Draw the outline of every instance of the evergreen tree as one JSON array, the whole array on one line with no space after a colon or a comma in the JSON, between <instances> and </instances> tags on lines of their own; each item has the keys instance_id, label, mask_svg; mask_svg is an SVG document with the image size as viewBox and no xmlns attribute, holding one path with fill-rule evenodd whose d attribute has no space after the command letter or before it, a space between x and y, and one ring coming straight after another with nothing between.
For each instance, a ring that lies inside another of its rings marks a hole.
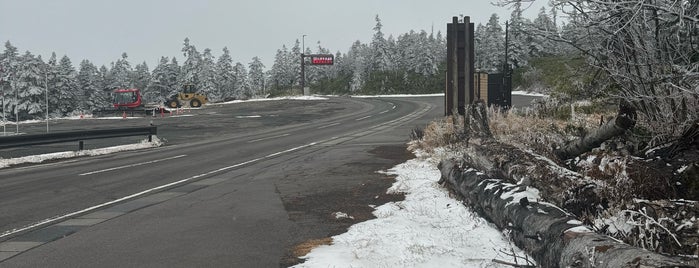
<instances>
[{"instance_id":1,"label":"evergreen tree","mask_svg":"<svg viewBox=\"0 0 699 268\"><path fill-rule=\"evenodd\" d=\"M275 91L279 92L283 90L290 90L295 80L296 76L292 67L293 63L293 58L289 56L291 54L284 44L281 49L278 49L275 58L274 63L270 71L270 79L273 87Z\"/></svg>"},{"instance_id":2,"label":"evergreen tree","mask_svg":"<svg viewBox=\"0 0 699 268\"><path fill-rule=\"evenodd\" d=\"M558 31L554 22L547 13L546 9L542 7L536 19L535 18L530 27L531 29L531 35L532 41L530 45L529 54L530 56L535 57L559 54L560 52L559 45L555 44L552 39L557 37Z\"/></svg>"},{"instance_id":3,"label":"evergreen tree","mask_svg":"<svg viewBox=\"0 0 699 268\"><path fill-rule=\"evenodd\" d=\"M108 68L104 64L99 69L99 74L97 80L97 84L102 93L101 96L104 96L103 102L99 104L98 103L99 107L106 107L111 106L112 102L111 94L113 90L109 87L112 83L112 78Z\"/></svg>"},{"instance_id":4,"label":"evergreen tree","mask_svg":"<svg viewBox=\"0 0 699 268\"><path fill-rule=\"evenodd\" d=\"M89 110L94 110L103 108L104 103L108 101L107 96L101 87L99 81L100 80L98 68L88 60L81 61L79 70L76 78L78 86L84 94L80 96L80 100L83 104L84 109Z\"/></svg>"},{"instance_id":5,"label":"evergreen tree","mask_svg":"<svg viewBox=\"0 0 699 268\"><path fill-rule=\"evenodd\" d=\"M143 95L148 95L148 86L152 77L146 62L136 65L132 73L131 80L134 87L142 91Z\"/></svg>"},{"instance_id":6,"label":"evergreen tree","mask_svg":"<svg viewBox=\"0 0 699 268\"><path fill-rule=\"evenodd\" d=\"M9 118L15 106L14 99L11 95L16 83L16 79L15 78L17 70L19 66L18 49L11 44L10 41L6 41L4 53L0 55L0 69L2 69L2 73L0 75L0 87L2 87L0 91L2 104L0 104L0 110L4 111L4 115ZM6 121L6 118L2 119Z\"/></svg>"},{"instance_id":7,"label":"evergreen tree","mask_svg":"<svg viewBox=\"0 0 699 268\"><path fill-rule=\"evenodd\" d=\"M529 42L528 38L530 38L526 32L526 26L529 24L526 18L522 17L522 11L521 0L517 0L513 5L513 9L509 23L509 42L508 46L509 52L509 61L515 68L525 66L528 60L528 52Z\"/></svg>"},{"instance_id":8,"label":"evergreen tree","mask_svg":"<svg viewBox=\"0 0 699 268\"><path fill-rule=\"evenodd\" d=\"M182 67L179 64L176 58L177 57L173 57L166 71L167 79L163 82L168 88L167 97L179 91L182 87L181 81L183 81Z\"/></svg>"},{"instance_id":9,"label":"evergreen tree","mask_svg":"<svg viewBox=\"0 0 699 268\"><path fill-rule=\"evenodd\" d=\"M482 39L483 46L482 50L483 54L481 57L482 61L481 69L491 72L502 69L502 65L505 57L505 34L503 29L500 24L498 14L493 13L485 27Z\"/></svg>"},{"instance_id":10,"label":"evergreen tree","mask_svg":"<svg viewBox=\"0 0 699 268\"><path fill-rule=\"evenodd\" d=\"M213 96L217 98L220 95L218 87L217 78L217 73L215 67L214 57L211 53L210 49L206 48L203 52L202 59L200 66L199 73L199 86L197 89L203 94L207 96Z\"/></svg>"},{"instance_id":11,"label":"evergreen tree","mask_svg":"<svg viewBox=\"0 0 699 268\"><path fill-rule=\"evenodd\" d=\"M237 98L242 99L249 99L252 95L249 89L248 82L247 71L245 67L241 62L237 62L233 68L234 86L234 91Z\"/></svg>"},{"instance_id":12,"label":"evergreen tree","mask_svg":"<svg viewBox=\"0 0 699 268\"><path fill-rule=\"evenodd\" d=\"M213 100L225 100L234 97L234 82L235 78L233 72L233 61L229 51L227 47L223 47L223 53L218 59L216 63L216 81L217 89L216 93L209 98Z\"/></svg>"},{"instance_id":13,"label":"evergreen tree","mask_svg":"<svg viewBox=\"0 0 699 268\"><path fill-rule=\"evenodd\" d=\"M45 76L43 72L45 67L43 62L40 58L36 57L27 51L23 56L16 58L18 62L14 78L17 95L17 101L13 100L12 103L17 105L12 108L16 109L20 120L43 118L45 110Z\"/></svg>"},{"instance_id":14,"label":"evergreen tree","mask_svg":"<svg viewBox=\"0 0 699 268\"><path fill-rule=\"evenodd\" d=\"M133 82L131 78L133 75L133 69L128 61L128 57L127 53L122 53L121 59L117 60L113 65L110 71L110 80L108 86L111 90L125 88L133 88L134 86Z\"/></svg>"},{"instance_id":15,"label":"evergreen tree","mask_svg":"<svg viewBox=\"0 0 699 268\"><path fill-rule=\"evenodd\" d=\"M260 94L264 95L265 82L264 65L261 61L259 57L253 57L251 62L248 64L249 68L248 77L250 88L254 96L255 95L260 95Z\"/></svg>"},{"instance_id":16,"label":"evergreen tree","mask_svg":"<svg viewBox=\"0 0 699 268\"><path fill-rule=\"evenodd\" d=\"M78 96L84 95L79 88L76 79L76 71L68 57L64 55L59 62L57 69L55 89L56 95L51 97L56 99L56 104L55 111L62 116L67 115L75 111L82 111L87 107L80 100Z\"/></svg>"},{"instance_id":17,"label":"evergreen tree","mask_svg":"<svg viewBox=\"0 0 699 268\"><path fill-rule=\"evenodd\" d=\"M152 78L147 86L148 90L144 94L144 98L151 102L163 103L168 96L170 89L168 81L168 77L169 61L168 57L161 57L159 64L155 68L152 73Z\"/></svg>"},{"instance_id":18,"label":"evergreen tree","mask_svg":"<svg viewBox=\"0 0 699 268\"><path fill-rule=\"evenodd\" d=\"M182 50L185 60L181 69L181 76L180 78L181 84L193 84L196 88L200 88L199 76L201 69L202 56L197 50L195 46L190 44L189 38L185 38L184 45Z\"/></svg>"},{"instance_id":19,"label":"evergreen tree","mask_svg":"<svg viewBox=\"0 0 699 268\"><path fill-rule=\"evenodd\" d=\"M383 71L389 68L389 60L390 55L387 54L387 42L382 31L383 26L380 19L377 14L375 18L376 23L373 29L375 31L370 44L371 51L371 55L369 64L372 71Z\"/></svg>"}]
</instances>

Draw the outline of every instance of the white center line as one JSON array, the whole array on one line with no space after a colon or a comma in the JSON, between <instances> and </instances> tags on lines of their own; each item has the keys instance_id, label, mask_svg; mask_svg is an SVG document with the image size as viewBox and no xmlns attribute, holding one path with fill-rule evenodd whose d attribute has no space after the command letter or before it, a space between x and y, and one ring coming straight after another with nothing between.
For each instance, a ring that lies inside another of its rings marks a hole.
<instances>
[{"instance_id":1,"label":"white center line","mask_svg":"<svg viewBox=\"0 0 699 268\"><path fill-rule=\"evenodd\" d=\"M365 119L372 117L372 115L368 115L370 116L367 116L356 119L356 121L364 120Z\"/></svg>"},{"instance_id":2,"label":"white center line","mask_svg":"<svg viewBox=\"0 0 699 268\"><path fill-rule=\"evenodd\" d=\"M327 125L316 128L318 129L322 129L338 125L341 123L337 122L335 123L334 123Z\"/></svg>"},{"instance_id":3,"label":"white center line","mask_svg":"<svg viewBox=\"0 0 699 268\"><path fill-rule=\"evenodd\" d=\"M121 169L133 167L138 166L155 163L165 161L183 157L188 156L186 155L177 155L179 156L175 156L167 158L155 160L144 162L133 164L122 166L105 169L79 174L79 176L91 175L94 174L106 172Z\"/></svg>"},{"instance_id":4,"label":"white center line","mask_svg":"<svg viewBox=\"0 0 699 268\"><path fill-rule=\"evenodd\" d=\"M275 136L262 138L248 141L247 143L252 143L261 141L265 140L278 138L288 136L291 134L287 133L285 134L283 134Z\"/></svg>"}]
</instances>

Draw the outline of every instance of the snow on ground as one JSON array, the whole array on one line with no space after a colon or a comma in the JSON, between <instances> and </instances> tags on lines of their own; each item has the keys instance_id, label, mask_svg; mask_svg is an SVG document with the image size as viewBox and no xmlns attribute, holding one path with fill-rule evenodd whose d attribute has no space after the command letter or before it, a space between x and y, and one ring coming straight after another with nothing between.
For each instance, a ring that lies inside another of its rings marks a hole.
<instances>
[{"instance_id":1,"label":"snow on ground","mask_svg":"<svg viewBox=\"0 0 699 268\"><path fill-rule=\"evenodd\" d=\"M0 168L5 168L14 165L29 163L41 163L50 160L70 158L84 156L92 156L108 154L117 152L135 150L160 146L163 143L155 136L153 136L152 142L148 142L147 139L135 144L123 145L103 148L78 151L70 151L28 156L15 158L4 159L0 157Z\"/></svg>"},{"instance_id":2,"label":"snow on ground","mask_svg":"<svg viewBox=\"0 0 699 268\"><path fill-rule=\"evenodd\" d=\"M545 97L548 96L548 95L540 93L531 92L523 91L512 91L511 93L512 95L527 96L541 97Z\"/></svg>"},{"instance_id":3,"label":"snow on ground","mask_svg":"<svg viewBox=\"0 0 699 268\"><path fill-rule=\"evenodd\" d=\"M513 250L520 257L525 256L523 252L508 241L501 232L458 201L450 197L448 191L437 184L441 174L436 167L436 160L429 158L417 158L398 165L386 172L397 176L396 181L388 191L392 193L406 193L405 201L392 202L376 207L373 214L378 218L352 225L347 232L333 237L333 244L317 247L304 257L305 262L294 267L489 267L512 267L494 263L493 258L514 264L514 258L510 256ZM523 264L523 260L519 259L518 263Z\"/></svg>"}]
</instances>

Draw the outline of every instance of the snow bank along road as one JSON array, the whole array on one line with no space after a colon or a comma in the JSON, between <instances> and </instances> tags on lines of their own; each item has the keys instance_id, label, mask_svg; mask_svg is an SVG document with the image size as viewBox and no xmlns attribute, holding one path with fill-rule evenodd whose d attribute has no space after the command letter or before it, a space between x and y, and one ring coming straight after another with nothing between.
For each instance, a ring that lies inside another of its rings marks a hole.
<instances>
[{"instance_id":1,"label":"snow bank along road","mask_svg":"<svg viewBox=\"0 0 699 268\"><path fill-rule=\"evenodd\" d=\"M289 264L288 251L294 245L309 239L325 237L342 232L353 221L333 218L334 205L350 210L367 210L370 198L381 199L391 181L374 171L391 167L406 160L405 145L410 129L442 116L441 97L359 99L346 98L300 101L294 100L216 105L189 111L187 116L117 120L79 120L54 123L54 129L141 125L151 122L159 126L159 137L168 141L167 145L159 148L94 157L73 159L38 165L0 169L0 266L21 267L129 266L196 267L204 266L265 267ZM21 128L28 133L43 126L26 125ZM10 151L14 155L27 154L31 151ZM371 193L371 197L362 197L361 192ZM357 206L357 200L367 203Z\"/></svg>"}]
</instances>

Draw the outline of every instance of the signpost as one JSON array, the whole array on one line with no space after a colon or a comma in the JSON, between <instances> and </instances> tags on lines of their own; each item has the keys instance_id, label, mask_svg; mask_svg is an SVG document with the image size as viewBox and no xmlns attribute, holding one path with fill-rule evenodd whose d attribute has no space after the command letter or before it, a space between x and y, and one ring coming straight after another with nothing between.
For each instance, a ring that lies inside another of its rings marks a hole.
<instances>
[{"instance_id":1,"label":"signpost","mask_svg":"<svg viewBox=\"0 0 699 268\"><path fill-rule=\"evenodd\" d=\"M305 87L305 66L306 58L310 58L310 65L334 65L334 54L311 54L307 55L301 52L301 87L304 92L304 96L308 94Z\"/></svg>"}]
</instances>

